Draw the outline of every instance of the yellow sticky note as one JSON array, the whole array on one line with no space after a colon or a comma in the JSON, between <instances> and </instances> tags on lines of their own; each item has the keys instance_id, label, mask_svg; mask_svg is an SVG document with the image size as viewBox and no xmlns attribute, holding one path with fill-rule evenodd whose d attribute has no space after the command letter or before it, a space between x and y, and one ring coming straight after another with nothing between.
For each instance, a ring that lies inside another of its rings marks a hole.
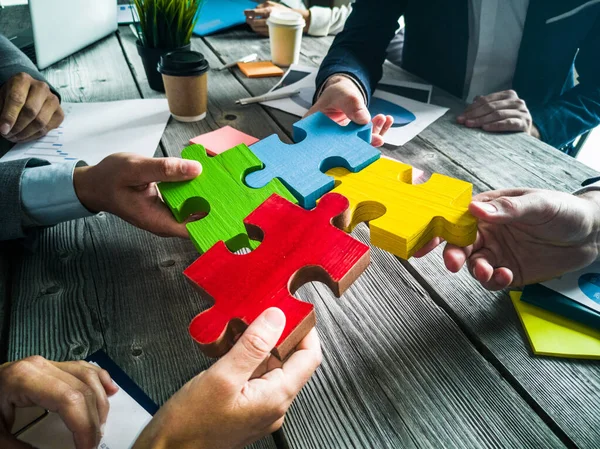
<instances>
[{"instance_id":1,"label":"yellow sticky note","mask_svg":"<svg viewBox=\"0 0 600 449\"><path fill-rule=\"evenodd\" d=\"M600 359L600 332L596 330L524 302L520 300L522 293L514 291L509 294L526 333L534 354L539 355L562 357L594 359Z\"/></svg>"}]
</instances>

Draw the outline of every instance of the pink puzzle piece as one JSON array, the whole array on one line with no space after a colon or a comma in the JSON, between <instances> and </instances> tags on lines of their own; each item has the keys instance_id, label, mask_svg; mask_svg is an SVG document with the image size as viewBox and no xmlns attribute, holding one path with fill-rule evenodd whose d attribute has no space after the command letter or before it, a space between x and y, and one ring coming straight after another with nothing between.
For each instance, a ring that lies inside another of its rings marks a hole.
<instances>
[{"instance_id":1,"label":"pink puzzle piece","mask_svg":"<svg viewBox=\"0 0 600 449\"><path fill-rule=\"evenodd\" d=\"M205 147L207 152L210 156L214 156L223 152L240 144L245 144L249 146L259 141L260 140L229 126L224 126L214 131L202 134L190 140L190 144L199 144Z\"/></svg>"}]
</instances>

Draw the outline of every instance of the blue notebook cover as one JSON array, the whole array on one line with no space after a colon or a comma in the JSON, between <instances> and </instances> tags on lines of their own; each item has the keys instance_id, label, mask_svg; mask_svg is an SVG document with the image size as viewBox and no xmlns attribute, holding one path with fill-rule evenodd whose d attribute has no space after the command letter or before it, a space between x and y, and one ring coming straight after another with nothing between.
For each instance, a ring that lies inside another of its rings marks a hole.
<instances>
[{"instance_id":1,"label":"blue notebook cover","mask_svg":"<svg viewBox=\"0 0 600 449\"><path fill-rule=\"evenodd\" d=\"M592 328L600 330L600 313L597 312L551 289L540 284L525 286L520 300L585 325Z\"/></svg>"},{"instance_id":2,"label":"blue notebook cover","mask_svg":"<svg viewBox=\"0 0 600 449\"><path fill-rule=\"evenodd\" d=\"M194 34L201 36L205 36L231 27L245 23L246 19L244 14L244 10L249 9L254 9L259 3L249 0L205 0L199 11L199 17L196 25L194 29Z\"/></svg>"}]
</instances>

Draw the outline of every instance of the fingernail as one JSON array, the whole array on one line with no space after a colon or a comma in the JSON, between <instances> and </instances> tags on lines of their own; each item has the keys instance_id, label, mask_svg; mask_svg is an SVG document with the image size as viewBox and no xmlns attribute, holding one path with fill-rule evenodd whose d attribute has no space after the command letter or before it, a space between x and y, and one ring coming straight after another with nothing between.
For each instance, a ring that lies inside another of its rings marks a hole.
<instances>
[{"instance_id":1,"label":"fingernail","mask_svg":"<svg viewBox=\"0 0 600 449\"><path fill-rule=\"evenodd\" d=\"M467 120L466 123L467 126L473 126L475 123L475 121L473 120Z\"/></svg>"},{"instance_id":2,"label":"fingernail","mask_svg":"<svg viewBox=\"0 0 600 449\"><path fill-rule=\"evenodd\" d=\"M7 123L5 123L0 126L0 134L7 136L11 129L11 126Z\"/></svg>"},{"instance_id":3,"label":"fingernail","mask_svg":"<svg viewBox=\"0 0 600 449\"><path fill-rule=\"evenodd\" d=\"M460 115L457 117L457 121L464 121L465 119L464 115Z\"/></svg>"},{"instance_id":4,"label":"fingernail","mask_svg":"<svg viewBox=\"0 0 600 449\"><path fill-rule=\"evenodd\" d=\"M483 202L474 202L475 206L476 205L483 210L491 214L493 214L497 212L498 211L495 205L491 203Z\"/></svg>"},{"instance_id":5,"label":"fingernail","mask_svg":"<svg viewBox=\"0 0 600 449\"><path fill-rule=\"evenodd\" d=\"M285 322L285 316L281 310L276 308L270 308L265 312L264 319L265 323L275 330L280 330L284 326Z\"/></svg>"},{"instance_id":6,"label":"fingernail","mask_svg":"<svg viewBox=\"0 0 600 449\"><path fill-rule=\"evenodd\" d=\"M106 425L105 423L101 425L100 430L101 436L103 437L105 433L105 429Z\"/></svg>"}]
</instances>

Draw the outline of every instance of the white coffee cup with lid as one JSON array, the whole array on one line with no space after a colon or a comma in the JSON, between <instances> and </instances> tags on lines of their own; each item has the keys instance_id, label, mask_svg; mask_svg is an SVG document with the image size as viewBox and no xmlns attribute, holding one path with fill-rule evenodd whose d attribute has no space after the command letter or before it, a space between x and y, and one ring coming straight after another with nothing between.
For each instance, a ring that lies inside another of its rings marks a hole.
<instances>
[{"instance_id":1,"label":"white coffee cup with lid","mask_svg":"<svg viewBox=\"0 0 600 449\"><path fill-rule=\"evenodd\" d=\"M267 21L269 29L270 43L272 62L277 65L286 67L299 62L302 37L302 33L305 26L305 21L301 15L294 11L272 11Z\"/></svg>"}]
</instances>

